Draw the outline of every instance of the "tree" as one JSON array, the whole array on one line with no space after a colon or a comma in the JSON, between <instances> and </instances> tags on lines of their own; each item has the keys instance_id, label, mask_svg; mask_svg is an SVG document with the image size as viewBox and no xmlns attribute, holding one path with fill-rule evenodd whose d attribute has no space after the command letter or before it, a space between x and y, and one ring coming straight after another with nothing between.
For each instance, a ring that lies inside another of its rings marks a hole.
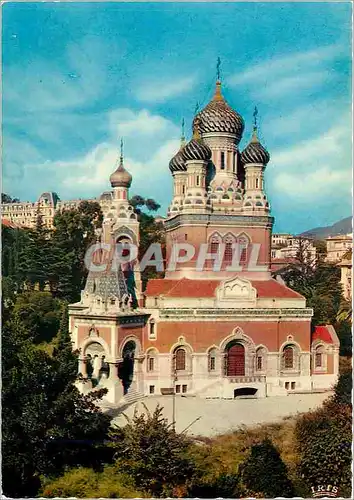
<instances>
[{"instance_id":1,"label":"tree","mask_svg":"<svg viewBox=\"0 0 354 500\"><path fill-rule=\"evenodd\" d=\"M352 438L351 377L351 371L341 375L335 388L334 395L325 402L322 407L299 418L295 429L298 446L301 457L299 472L306 482L309 489L331 485L339 488L339 495L346 498L351 496L351 448Z\"/></svg>"},{"instance_id":2,"label":"tree","mask_svg":"<svg viewBox=\"0 0 354 500\"><path fill-rule=\"evenodd\" d=\"M77 354L73 352L67 329L63 330L65 321L63 320L57 347L52 357L33 344L31 336L17 314L13 316L3 327L2 356L2 433L3 490L7 496L35 496L40 486L39 475L58 475L68 466L101 466L103 459L106 455L104 441L107 436L110 419L99 411L95 403L103 395L104 390L84 396L79 392L75 385L77 373Z\"/></svg>"},{"instance_id":3,"label":"tree","mask_svg":"<svg viewBox=\"0 0 354 500\"><path fill-rule=\"evenodd\" d=\"M85 253L88 249L97 239L96 232L102 225L103 215L99 203L84 201L79 204L78 209L64 210L56 214L54 218L54 222L55 230L51 242L51 255L48 278L51 286L51 290L55 295L71 302L77 301L80 297L80 293L84 286L87 273L84 262Z\"/></svg>"},{"instance_id":4,"label":"tree","mask_svg":"<svg viewBox=\"0 0 354 500\"><path fill-rule=\"evenodd\" d=\"M340 281L340 271L338 267L330 264L320 263L315 267L310 266L304 262L300 265L292 264L283 276L283 278L290 287L305 297L307 301L307 306L314 308L313 325L335 324L342 297L342 293Z\"/></svg>"},{"instance_id":5,"label":"tree","mask_svg":"<svg viewBox=\"0 0 354 500\"><path fill-rule=\"evenodd\" d=\"M27 292L17 295L16 301L13 308L13 314L23 325L27 334L31 338L34 343L38 344L44 341L49 342L57 335L59 327L62 308L62 304L60 300L54 299L49 292L32 291L34 292Z\"/></svg>"},{"instance_id":6,"label":"tree","mask_svg":"<svg viewBox=\"0 0 354 500\"><path fill-rule=\"evenodd\" d=\"M242 482L248 492L247 496L252 496L259 494L266 498L273 498L278 496L285 497L289 497L294 496L294 490L291 481L289 480L286 467L282 460L278 451L269 439L265 439L260 444L254 444L251 448L250 455L240 467L239 470Z\"/></svg>"},{"instance_id":7,"label":"tree","mask_svg":"<svg viewBox=\"0 0 354 500\"><path fill-rule=\"evenodd\" d=\"M150 211L156 211L162 206L159 204L154 200L150 198L145 199L145 198L139 195L134 195L129 201L130 205L134 207L136 213L140 214L141 212L141 208L139 207L145 207Z\"/></svg>"},{"instance_id":8,"label":"tree","mask_svg":"<svg viewBox=\"0 0 354 500\"><path fill-rule=\"evenodd\" d=\"M110 436L115 453L116 461L115 465L120 472L129 474L133 477L137 487L142 488L153 496L168 496L172 494L174 488L185 485L193 475L195 468L192 461L187 454L191 441L183 434L177 434L162 416L162 408L158 406L152 414L146 408L147 414L138 414L136 409L133 417L125 427L113 429Z\"/></svg>"},{"instance_id":9,"label":"tree","mask_svg":"<svg viewBox=\"0 0 354 500\"><path fill-rule=\"evenodd\" d=\"M18 203L21 201L17 198L13 198L10 196L4 193L1 193L1 203Z\"/></svg>"},{"instance_id":10,"label":"tree","mask_svg":"<svg viewBox=\"0 0 354 500\"><path fill-rule=\"evenodd\" d=\"M153 216L141 213L139 217L140 223L140 231L139 260L141 260L143 256L152 243L159 243L162 245L163 255L164 258L165 246L165 233L163 225L161 222L156 222ZM142 280L143 288L145 288L148 280L160 277L162 278L164 274L156 271L155 267L146 267L142 274Z\"/></svg>"}]
</instances>

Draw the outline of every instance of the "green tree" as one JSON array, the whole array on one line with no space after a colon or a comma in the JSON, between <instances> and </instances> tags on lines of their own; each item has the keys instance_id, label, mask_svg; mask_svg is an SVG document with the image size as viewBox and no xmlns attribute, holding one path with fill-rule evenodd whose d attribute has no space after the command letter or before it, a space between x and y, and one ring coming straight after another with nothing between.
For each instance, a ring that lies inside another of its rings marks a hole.
<instances>
[{"instance_id":1,"label":"green tree","mask_svg":"<svg viewBox=\"0 0 354 500\"><path fill-rule=\"evenodd\" d=\"M56 214L54 218L54 224L55 228L51 242L51 252L49 274L49 280L52 292L59 297L72 302L79 300L81 290L83 289L87 275L87 271L84 261L85 254L91 244L97 241L96 230L102 226L103 215L99 203L84 201L79 204L78 209L64 210Z\"/></svg>"},{"instance_id":2,"label":"green tree","mask_svg":"<svg viewBox=\"0 0 354 500\"><path fill-rule=\"evenodd\" d=\"M141 213L141 209L142 207L146 207L149 211L156 211L162 206L159 204L154 200L150 198L145 199L145 198L139 195L134 195L129 201L130 205L134 207L136 213L140 214Z\"/></svg>"},{"instance_id":3,"label":"green tree","mask_svg":"<svg viewBox=\"0 0 354 500\"><path fill-rule=\"evenodd\" d=\"M35 346L32 341L31 334L24 325L18 315L13 315L3 328L2 352L2 441L3 491L8 496L35 496L40 486L39 475L59 475L67 466L100 466L106 454L104 442L107 436L110 420L108 416L102 414L95 404L98 398L102 397L105 391L99 391L85 396L81 395L75 385L77 370L77 355L73 352L67 329L60 331L58 344L53 356Z\"/></svg>"},{"instance_id":4,"label":"green tree","mask_svg":"<svg viewBox=\"0 0 354 500\"><path fill-rule=\"evenodd\" d=\"M31 291L33 292L25 292L18 294L13 309L14 316L18 318L24 326L26 332L32 339L34 343L38 344L44 341L49 342L57 335L59 327L62 307L61 301L53 298L49 292Z\"/></svg>"},{"instance_id":5,"label":"green tree","mask_svg":"<svg viewBox=\"0 0 354 500\"><path fill-rule=\"evenodd\" d=\"M254 444L251 448L249 457L245 461L240 467L239 470L243 484L247 491L247 496L252 496L261 494L264 498L273 498L279 496L286 497L290 497L294 496L294 490L291 482L288 477L287 469L280 456L278 451L269 439L265 439L260 444Z\"/></svg>"},{"instance_id":6,"label":"green tree","mask_svg":"<svg viewBox=\"0 0 354 500\"><path fill-rule=\"evenodd\" d=\"M152 243L160 243L162 248L162 255L165 260L165 233L163 225L161 222L156 222L155 217L142 213L139 215L140 227L140 232L139 259L140 261ZM147 266L142 273L142 280L143 288L144 290L149 279L162 278L164 273L156 271L156 268Z\"/></svg>"},{"instance_id":7,"label":"green tree","mask_svg":"<svg viewBox=\"0 0 354 500\"><path fill-rule=\"evenodd\" d=\"M136 486L143 489L153 496L167 496L172 494L174 489L187 483L193 475L195 470L194 464L188 456L190 442L184 434L177 434L162 415L162 408L158 406L152 414L146 408L147 414L139 414L136 409L133 417L123 428L115 428L111 433L112 446L115 450L116 466L119 471L131 475L134 479Z\"/></svg>"},{"instance_id":8,"label":"green tree","mask_svg":"<svg viewBox=\"0 0 354 500\"><path fill-rule=\"evenodd\" d=\"M346 498L351 496L351 454L352 432L351 385L351 372L341 375L335 389L335 394L324 403L322 407L299 418L295 429L298 446L301 457L299 473L307 483L309 491L311 487L316 489L320 486L334 485L339 487L339 495Z\"/></svg>"}]
</instances>

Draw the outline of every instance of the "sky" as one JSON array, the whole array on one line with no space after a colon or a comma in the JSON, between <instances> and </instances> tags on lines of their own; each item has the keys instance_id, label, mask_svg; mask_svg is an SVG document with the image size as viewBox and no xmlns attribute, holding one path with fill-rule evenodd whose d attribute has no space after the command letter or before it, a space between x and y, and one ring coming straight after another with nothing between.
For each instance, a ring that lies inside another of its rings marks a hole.
<instances>
[{"instance_id":1,"label":"sky","mask_svg":"<svg viewBox=\"0 0 354 500\"><path fill-rule=\"evenodd\" d=\"M351 214L351 161L352 157L351 92L351 3L29 3L9 3L2 5L3 147L2 191L24 201L35 201L43 191L55 191L63 199L95 197L110 189L109 176L115 169L119 154L120 138L124 140L125 165L134 177L130 193L152 198L161 204L160 214L164 216L172 196L172 178L167 164L179 148L182 117L186 122L186 135L191 137L191 124L196 106L204 107L212 97L216 78L216 61L220 56L223 93L229 104L243 116L246 124L240 149L246 146L251 136L254 105L258 108L259 137L272 156L266 170L266 188L275 222L275 231L298 233L310 228L329 225Z\"/></svg>"}]
</instances>

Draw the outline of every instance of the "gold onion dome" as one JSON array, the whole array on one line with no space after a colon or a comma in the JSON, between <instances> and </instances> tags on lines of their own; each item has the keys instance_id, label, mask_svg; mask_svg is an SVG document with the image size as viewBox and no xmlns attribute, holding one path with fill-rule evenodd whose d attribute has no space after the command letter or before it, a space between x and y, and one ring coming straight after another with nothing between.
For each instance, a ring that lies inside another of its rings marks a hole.
<instances>
[{"instance_id":1,"label":"gold onion dome","mask_svg":"<svg viewBox=\"0 0 354 500\"><path fill-rule=\"evenodd\" d=\"M242 151L241 156L241 161L243 164L256 163L260 164L267 165L270 160L270 155L267 150L263 147L259 141L257 133L257 128L255 125L253 132L251 140L247 147Z\"/></svg>"},{"instance_id":2,"label":"gold onion dome","mask_svg":"<svg viewBox=\"0 0 354 500\"><path fill-rule=\"evenodd\" d=\"M216 90L213 98L205 108L198 113L195 119L200 119L200 131L202 134L216 132L228 133L236 135L236 143L238 144L241 140L244 129L244 121L240 114L239 114L231 108L224 98L221 92L221 83L218 79L216 83Z\"/></svg>"},{"instance_id":3,"label":"gold onion dome","mask_svg":"<svg viewBox=\"0 0 354 500\"><path fill-rule=\"evenodd\" d=\"M128 188L131 186L132 178L131 174L126 170L123 164L123 155L121 151L120 162L118 168L111 174L110 179L111 186L114 188L117 187L124 187Z\"/></svg>"}]
</instances>

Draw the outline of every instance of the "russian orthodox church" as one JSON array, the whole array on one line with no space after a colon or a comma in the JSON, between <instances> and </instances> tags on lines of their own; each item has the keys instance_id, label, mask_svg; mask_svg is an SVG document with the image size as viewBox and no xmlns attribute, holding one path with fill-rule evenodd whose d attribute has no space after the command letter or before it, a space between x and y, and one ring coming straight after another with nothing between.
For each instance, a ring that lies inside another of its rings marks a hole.
<instances>
[{"instance_id":1,"label":"russian orthodox church","mask_svg":"<svg viewBox=\"0 0 354 500\"><path fill-rule=\"evenodd\" d=\"M270 276L272 219L265 189L264 172L270 159L269 153L259 140L256 122L248 145L240 152L239 146L244 130L244 120L226 101L222 94L221 82L217 80L214 97L193 119L193 139L181 142L181 147L169 163L173 181L173 195L164 224L166 236L166 261L170 263L177 242L183 258L183 243L195 247L195 255L172 265L168 263L164 279L153 279L148 282L146 290L142 292L139 262L135 260L126 266L114 265L112 251L107 250L102 271L90 271L79 303L70 305L70 326L74 347L80 351L79 384L84 392L95 386L108 388L107 400L116 405L128 398L170 393L216 398L232 398L240 396L262 397L329 389L338 378L339 342L332 325L311 328L312 309L307 308L305 298ZM101 246L127 242L139 245L139 221L128 201L132 177L125 168L122 154L119 165L110 178L112 189L100 196L104 218L103 227L98 236ZM201 248L208 248L200 269ZM235 269L233 259L236 246L238 250L238 261ZM217 260L221 248L224 253L222 262ZM258 246L258 255L252 250Z\"/></svg>"}]
</instances>

